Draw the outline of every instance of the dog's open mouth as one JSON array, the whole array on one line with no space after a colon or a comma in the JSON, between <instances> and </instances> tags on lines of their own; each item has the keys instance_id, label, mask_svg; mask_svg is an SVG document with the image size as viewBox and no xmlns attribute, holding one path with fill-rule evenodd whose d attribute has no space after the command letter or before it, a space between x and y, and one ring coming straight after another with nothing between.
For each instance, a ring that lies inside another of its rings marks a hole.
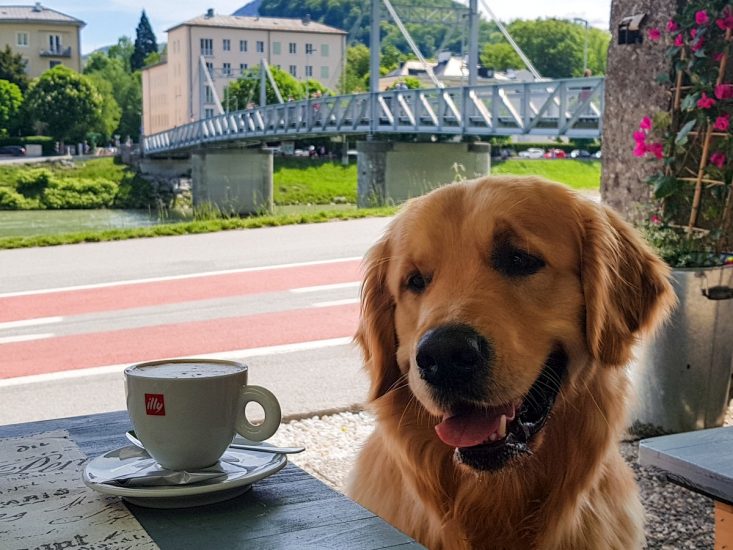
<instances>
[{"instance_id":1,"label":"dog's open mouth","mask_svg":"<svg viewBox=\"0 0 733 550\"><path fill-rule=\"evenodd\" d=\"M566 370L568 358L564 350L556 349L547 359L540 375L524 397L519 401L495 407L480 407L473 405L459 406L444 416L443 421L435 427L438 437L445 443L456 448L456 456L459 461L466 465L479 470L497 470L502 468L512 459L524 454L531 454L530 441L543 427L550 413L560 388Z\"/></svg>"}]
</instances>

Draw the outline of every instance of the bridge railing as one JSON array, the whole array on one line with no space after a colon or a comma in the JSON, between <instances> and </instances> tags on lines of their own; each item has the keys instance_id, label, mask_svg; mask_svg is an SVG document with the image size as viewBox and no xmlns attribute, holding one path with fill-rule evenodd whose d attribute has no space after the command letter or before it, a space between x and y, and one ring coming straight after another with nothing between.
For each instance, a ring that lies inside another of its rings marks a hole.
<instances>
[{"instance_id":1,"label":"bridge railing","mask_svg":"<svg viewBox=\"0 0 733 550\"><path fill-rule=\"evenodd\" d=\"M200 120L159 133L142 137L145 154L160 154L231 141L294 139L313 135L375 134L395 134L402 133L494 136L523 134L580 138L595 138L601 135L604 94L604 79L599 77L459 87L440 89L394 90L379 93L373 103L369 93L331 96L264 106L232 112Z\"/></svg>"}]
</instances>

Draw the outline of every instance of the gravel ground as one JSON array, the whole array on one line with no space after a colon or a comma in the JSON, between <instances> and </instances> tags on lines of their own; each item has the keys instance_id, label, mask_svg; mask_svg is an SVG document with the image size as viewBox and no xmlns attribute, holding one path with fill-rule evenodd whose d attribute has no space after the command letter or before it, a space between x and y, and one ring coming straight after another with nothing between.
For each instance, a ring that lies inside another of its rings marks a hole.
<instances>
[{"instance_id":1,"label":"gravel ground","mask_svg":"<svg viewBox=\"0 0 733 550\"><path fill-rule=\"evenodd\" d=\"M713 549L714 522L712 500L667 482L663 473L656 468L642 467L637 464L638 442L623 442L621 446L622 454L635 471L641 490L642 500L647 512L647 548L665 550L690 549ZM290 460L338 491L343 492L345 482L354 459L361 445L374 428L374 419L368 412L344 412L327 416L309 418L285 423L270 441L280 445L293 444L306 446L306 451L297 455L290 455ZM733 404L727 413L726 424L733 425Z\"/></svg>"}]
</instances>

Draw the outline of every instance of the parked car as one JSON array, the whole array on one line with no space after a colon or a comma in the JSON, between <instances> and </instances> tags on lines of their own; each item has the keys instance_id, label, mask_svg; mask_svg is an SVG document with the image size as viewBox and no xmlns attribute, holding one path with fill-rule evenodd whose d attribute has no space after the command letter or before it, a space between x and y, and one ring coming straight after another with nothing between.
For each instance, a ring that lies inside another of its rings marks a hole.
<instances>
[{"instance_id":1,"label":"parked car","mask_svg":"<svg viewBox=\"0 0 733 550\"><path fill-rule=\"evenodd\" d=\"M543 158L544 154L544 150L540 148L530 148L519 152L518 156L521 158L535 159L539 159Z\"/></svg>"},{"instance_id":2,"label":"parked car","mask_svg":"<svg viewBox=\"0 0 733 550\"><path fill-rule=\"evenodd\" d=\"M593 155L595 158L600 159L601 157L601 150L598 151Z\"/></svg>"},{"instance_id":3,"label":"parked car","mask_svg":"<svg viewBox=\"0 0 733 550\"><path fill-rule=\"evenodd\" d=\"M5 146L0 146L0 155L23 156L26 154L26 148L22 146L18 145L9 145Z\"/></svg>"},{"instance_id":4,"label":"parked car","mask_svg":"<svg viewBox=\"0 0 733 550\"><path fill-rule=\"evenodd\" d=\"M544 158L553 159L565 159L566 157L566 153L562 149L558 149L554 148L556 149L550 149L544 154Z\"/></svg>"},{"instance_id":5,"label":"parked car","mask_svg":"<svg viewBox=\"0 0 733 550\"><path fill-rule=\"evenodd\" d=\"M582 159L587 158L591 158L592 156L590 152L586 150L580 150L576 149L572 151L571 150L570 157L573 158L580 158Z\"/></svg>"}]
</instances>

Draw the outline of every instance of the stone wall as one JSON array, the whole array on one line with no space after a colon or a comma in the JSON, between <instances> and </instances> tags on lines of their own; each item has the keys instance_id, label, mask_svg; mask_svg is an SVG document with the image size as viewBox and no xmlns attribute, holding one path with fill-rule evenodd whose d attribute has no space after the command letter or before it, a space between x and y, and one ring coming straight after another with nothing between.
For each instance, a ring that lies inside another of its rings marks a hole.
<instances>
[{"instance_id":1,"label":"stone wall","mask_svg":"<svg viewBox=\"0 0 733 550\"><path fill-rule=\"evenodd\" d=\"M666 23L677 13L677 0L612 0L610 21L612 41L609 49L605 89L601 194L603 202L613 207L628 219L633 219L639 214L637 204L649 201L651 188L644 181L659 169L661 162L635 157L632 153L634 146L632 135L638 128L642 118L659 110L667 110L670 103L670 90L656 82L657 75L671 70L670 63L665 56L666 46L660 43L651 43L646 36L648 28L657 27L665 34ZM642 44L618 45L618 25L624 17L646 12L647 18L642 28L644 39Z\"/></svg>"}]
</instances>

